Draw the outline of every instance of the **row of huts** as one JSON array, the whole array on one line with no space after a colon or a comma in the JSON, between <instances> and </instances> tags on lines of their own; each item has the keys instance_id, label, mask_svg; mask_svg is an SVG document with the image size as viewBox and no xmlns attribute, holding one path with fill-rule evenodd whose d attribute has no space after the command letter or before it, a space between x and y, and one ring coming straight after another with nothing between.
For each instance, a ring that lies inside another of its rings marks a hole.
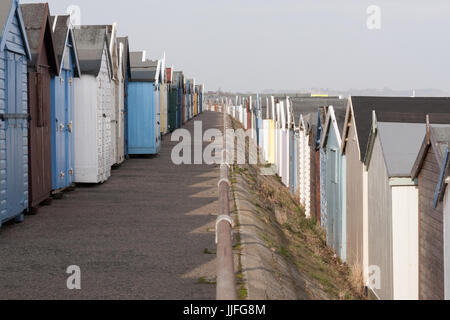
<instances>
[{"instance_id":1,"label":"row of huts","mask_svg":"<svg viewBox=\"0 0 450 320\"><path fill-rule=\"evenodd\" d=\"M201 112L203 108L203 86L197 85L193 79L185 78L184 74L166 66L165 57L153 61L147 59L145 52L130 52L129 37L118 37L117 24L72 26L70 15L51 15L48 3L20 4L18 0L0 0L0 225L8 220L22 221L25 213L34 210L53 193L66 189L76 183L103 183L110 177L112 167L122 164L129 155L157 154L160 150L162 135L171 132Z\"/></svg>"},{"instance_id":2,"label":"row of huts","mask_svg":"<svg viewBox=\"0 0 450 320\"><path fill-rule=\"evenodd\" d=\"M265 163L273 164L275 171L304 207L307 216L317 220L326 231L328 244L340 259L361 272L370 297L383 300L450 299L450 191L447 185L450 181L450 98L354 97L346 99L329 97L316 98L308 97L279 99L272 97L237 97L235 101L227 100L227 112L241 122L245 128L255 131L252 135L260 148L260 156Z\"/></svg>"}]
</instances>

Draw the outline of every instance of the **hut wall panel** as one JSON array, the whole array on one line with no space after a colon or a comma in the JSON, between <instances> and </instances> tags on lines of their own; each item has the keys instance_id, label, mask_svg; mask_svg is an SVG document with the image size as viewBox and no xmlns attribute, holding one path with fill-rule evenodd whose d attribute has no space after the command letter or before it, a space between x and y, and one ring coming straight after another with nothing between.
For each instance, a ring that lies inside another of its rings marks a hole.
<instances>
[{"instance_id":1,"label":"hut wall panel","mask_svg":"<svg viewBox=\"0 0 450 320\"><path fill-rule=\"evenodd\" d=\"M105 45L100 71L97 79L98 93L97 98L98 112L99 110L98 116L101 116L102 124L102 128L101 142L99 138L99 147L101 144L102 150L101 155L99 152L99 162L101 165L101 170L99 173L101 176L101 181L106 181L111 175L111 168L114 163L113 156L113 150L111 120L114 116L114 109L113 86L108 69L107 50L106 43Z\"/></svg>"},{"instance_id":2,"label":"hut wall panel","mask_svg":"<svg viewBox=\"0 0 450 320\"><path fill-rule=\"evenodd\" d=\"M415 186L392 186L392 214L393 266L393 274L394 294L393 298L396 300L417 300L418 298L418 237L418 188Z\"/></svg>"},{"instance_id":3,"label":"hut wall panel","mask_svg":"<svg viewBox=\"0 0 450 320\"><path fill-rule=\"evenodd\" d=\"M52 188L51 135L50 129L51 113L51 76L50 71L46 66L50 65L48 53L44 44L40 53L41 60L36 62L37 68L36 72L33 70L28 73L29 99L29 111L31 118L29 129L29 198L31 207L37 207L39 204L50 196Z\"/></svg>"},{"instance_id":4,"label":"hut wall panel","mask_svg":"<svg viewBox=\"0 0 450 320\"><path fill-rule=\"evenodd\" d=\"M281 156L282 166L281 175L283 184L287 187L289 187L289 141L290 143L289 131L286 129L282 129L281 136Z\"/></svg>"},{"instance_id":5,"label":"hut wall panel","mask_svg":"<svg viewBox=\"0 0 450 320\"><path fill-rule=\"evenodd\" d=\"M118 74L118 83L116 87L118 108L116 110L116 115L117 121L116 128L117 126L116 143L116 148L117 152L116 157L116 163L119 164L123 163L125 159L125 84L125 80L124 78L122 60L119 65Z\"/></svg>"},{"instance_id":6,"label":"hut wall panel","mask_svg":"<svg viewBox=\"0 0 450 320\"><path fill-rule=\"evenodd\" d=\"M444 261L444 275L445 281L444 279L445 291L445 299L450 301L450 199L449 188L447 185L447 189L445 194L444 203Z\"/></svg>"},{"instance_id":7,"label":"hut wall panel","mask_svg":"<svg viewBox=\"0 0 450 320\"><path fill-rule=\"evenodd\" d=\"M433 149L429 147L429 150L418 178L419 178L419 298L424 300L435 299L444 299L444 272L443 249L443 205L441 201L439 205L435 210L433 203L435 189L440 173L438 169L439 166L436 160Z\"/></svg>"},{"instance_id":8,"label":"hut wall panel","mask_svg":"<svg viewBox=\"0 0 450 320\"><path fill-rule=\"evenodd\" d=\"M74 84L73 80L74 74L74 62L68 53L61 62L65 66L62 70L60 76L54 76L51 83L52 89L52 113L51 117L52 147L52 186L55 191L69 187L73 183L74 173L74 152L73 130L69 130L68 126L71 122L73 128L74 106ZM71 47L66 45L66 50L72 50Z\"/></svg>"},{"instance_id":9,"label":"hut wall panel","mask_svg":"<svg viewBox=\"0 0 450 320\"><path fill-rule=\"evenodd\" d=\"M311 159L313 152L313 148L309 144L309 136L306 136L304 140L304 150L305 154L304 163L304 170L305 186L304 184L305 192L305 212L307 217L311 217L311 205L312 199L314 195L313 188L311 188L311 178L314 172L315 168L311 166Z\"/></svg>"},{"instance_id":10,"label":"hut wall panel","mask_svg":"<svg viewBox=\"0 0 450 320\"><path fill-rule=\"evenodd\" d=\"M318 170L319 168L320 176L319 183L320 193L319 191L320 205L321 217L320 219L322 227L325 228L328 224L328 200L326 194L326 181L327 173L328 169L326 163L326 157L325 150L321 149L320 150L320 164Z\"/></svg>"},{"instance_id":11,"label":"hut wall panel","mask_svg":"<svg viewBox=\"0 0 450 320\"><path fill-rule=\"evenodd\" d=\"M339 142L334 129L330 128L328 132L327 143L321 151L325 151L325 160L324 167L326 167L325 178L325 191L322 196L326 197L327 211L327 220L326 227L328 244L344 262L346 258L345 239L345 225L346 221L345 214L345 158L341 155Z\"/></svg>"},{"instance_id":12,"label":"hut wall panel","mask_svg":"<svg viewBox=\"0 0 450 320\"><path fill-rule=\"evenodd\" d=\"M345 153L347 161L346 179L347 189L347 198L346 202L347 212L347 256L348 264L358 266L363 272L363 165L360 159L360 152L358 148L354 121L352 124L348 137L348 141Z\"/></svg>"},{"instance_id":13,"label":"hut wall panel","mask_svg":"<svg viewBox=\"0 0 450 320\"><path fill-rule=\"evenodd\" d=\"M371 161L368 173L368 205L369 209L368 218L369 232L368 232L370 248L369 249L369 265L378 267L380 271L380 288L372 288L378 297L383 300L390 300L394 298L393 289L393 254L392 250L393 246L392 237L392 195L381 145L377 136L373 149Z\"/></svg>"},{"instance_id":14,"label":"hut wall panel","mask_svg":"<svg viewBox=\"0 0 450 320\"><path fill-rule=\"evenodd\" d=\"M28 125L26 120L8 120L8 124L4 121L0 121L0 226L5 221L21 215L28 207ZM28 105L27 66L27 61L26 57L21 55L6 51L0 51L0 113L27 113ZM8 40L7 43L23 50L23 43L22 36L17 34L18 26L18 21L16 15L10 24L5 26L4 35Z\"/></svg>"},{"instance_id":15,"label":"hut wall panel","mask_svg":"<svg viewBox=\"0 0 450 320\"><path fill-rule=\"evenodd\" d=\"M160 115L161 133L163 134L167 133L168 123L168 94L167 85L165 84L161 84L160 89L160 111L161 109Z\"/></svg>"},{"instance_id":16,"label":"hut wall panel","mask_svg":"<svg viewBox=\"0 0 450 320\"><path fill-rule=\"evenodd\" d=\"M88 75L82 75L79 79L75 79L74 92L74 105L75 109L74 116L74 150L75 182L80 183L92 183L101 181L102 177L100 169L99 152L101 152L101 147L98 146L102 139L100 135L101 131L102 121L99 115L97 96L97 80L94 76Z\"/></svg>"},{"instance_id":17,"label":"hut wall panel","mask_svg":"<svg viewBox=\"0 0 450 320\"><path fill-rule=\"evenodd\" d=\"M321 176L320 167L320 150L312 149L311 156L311 195L311 201L312 207L311 211L315 216L316 220L319 225L321 224L321 210L320 187L320 174Z\"/></svg>"}]
</instances>

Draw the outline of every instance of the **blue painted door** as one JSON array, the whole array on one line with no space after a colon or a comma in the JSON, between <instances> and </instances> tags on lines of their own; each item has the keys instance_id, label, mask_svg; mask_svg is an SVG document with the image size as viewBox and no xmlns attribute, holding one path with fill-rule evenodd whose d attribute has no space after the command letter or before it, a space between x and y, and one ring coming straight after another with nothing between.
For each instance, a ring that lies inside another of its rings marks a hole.
<instances>
[{"instance_id":1,"label":"blue painted door","mask_svg":"<svg viewBox=\"0 0 450 320\"><path fill-rule=\"evenodd\" d=\"M131 155L157 154L160 149L160 130L158 114L160 110L156 110L155 97L154 99L155 92L154 85L150 83L133 82L129 84L128 100L128 153Z\"/></svg>"},{"instance_id":2,"label":"blue painted door","mask_svg":"<svg viewBox=\"0 0 450 320\"><path fill-rule=\"evenodd\" d=\"M22 215L23 211L27 209L28 205L25 196L26 191L25 176L25 168L24 157L27 157L25 140L27 136L28 121L24 106L27 100L23 100L23 85L26 83L24 77L25 57L11 52L6 52L6 76L7 74L6 95L5 118L2 125L6 133L6 196L6 213L4 210L0 222L14 218Z\"/></svg>"},{"instance_id":3,"label":"blue painted door","mask_svg":"<svg viewBox=\"0 0 450 320\"><path fill-rule=\"evenodd\" d=\"M53 168L52 179L53 189L56 190L67 188L73 183L74 173L73 169L74 165L74 157L73 150L74 146L72 130L73 126L73 70L63 69L60 76L52 79L52 151Z\"/></svg>"},{"instance_id":4,"label":"blue painted door","mask_svg":"<svg viewBox=\"0 0 450 320\"><path fill-rule=\"evenodd\" d=\"M60 127L65 123L64 106L65 102L64 85L64 77L52 77L52 111L51 115L52 133L52 181L53 189L56 190L64 188L65 184L63 175L65 166L65 136Z\"/></svg>"},{"instance_id":5,"label":"blue painted door","mask_svg":"<svg viewBox=\"0 0 450 320\"><path fill-rule=\"evenodd\" d=\"M66 104L65 113L66 119L65 132L66 158L66 185L69 186L74 182L75 173L74 170L74 141L73 130L74 108L74 92L73 79L74 75L73 70L67 70L65 73L65 87L66 97L65 106Z\"/></svg>"}]
</instances>

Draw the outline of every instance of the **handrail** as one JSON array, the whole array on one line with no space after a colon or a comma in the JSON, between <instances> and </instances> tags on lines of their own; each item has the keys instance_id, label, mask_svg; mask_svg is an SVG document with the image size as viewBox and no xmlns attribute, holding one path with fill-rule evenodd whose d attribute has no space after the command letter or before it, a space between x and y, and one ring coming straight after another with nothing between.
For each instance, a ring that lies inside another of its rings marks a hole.
<instances>
[{"instance_id":1,"label":"handrail","mask_svg":"<svg viewBox=\"0 0 450 320\"><path fill-rule=\"evenodd\" d=\"M220 214L216 224L217 265L217 277L216 296L217 300L237 300L236 280L235 277L233 251L232 247L233 229L234 225L233 220L230 214L230 201L229 196L230 192L229 171L229 166L227 162L226 140L227 116L226 109L222 105L222 110L224 114L224 123L223 146L224 149L222 163L220 167L219 196L219 202Z\"/></svg>"}]
</instances>

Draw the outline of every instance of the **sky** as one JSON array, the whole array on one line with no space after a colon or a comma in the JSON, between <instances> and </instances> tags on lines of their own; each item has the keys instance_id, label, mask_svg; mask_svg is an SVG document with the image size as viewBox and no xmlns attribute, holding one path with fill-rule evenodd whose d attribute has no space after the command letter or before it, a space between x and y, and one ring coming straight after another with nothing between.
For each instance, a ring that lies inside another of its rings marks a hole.
<instances>
[{"instance_id":1,"label":"sky","mask_svg":"<svg viewBox=\"0 0 450 320\"><path fill-rule=\"evenodd\" d=\"M110 24L117 21L120 36L129 35L131 51L146 50L149 58L154 59L161 58L165 52L168 66L172 65L200 83L204 83L207 90L219 90L239 92L273 90L298 90L308 88L328 88L336 90L363 89L367 88L405 90L432 88L450 92L450 1L444 0L265 0L133 0L124 1L103 0L49 0L51 14L65 14L69 5L76 5L81 9L81 24ZM372 4L380 8L380 29L370 30L367 25L368 20L373 21L373 12L366 12ZM42 1L22 0L22 3Z\"/></svg>"}]
</instances>

